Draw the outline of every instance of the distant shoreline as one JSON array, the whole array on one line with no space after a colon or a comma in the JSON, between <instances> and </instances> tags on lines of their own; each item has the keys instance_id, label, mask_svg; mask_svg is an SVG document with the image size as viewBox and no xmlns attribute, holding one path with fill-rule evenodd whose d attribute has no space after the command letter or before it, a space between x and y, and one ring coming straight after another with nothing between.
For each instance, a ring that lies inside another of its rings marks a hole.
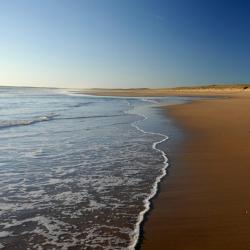
<instances>
[{"instance_id":1,"label":"distant shoreline","mask_svg":"<svg viewBox=\"0 0 250 250\"><path fill-rule=\"evenodd\" d=\"M235 84L233 85L212 85L192 87L188 87L166 88L158 88L152 89L144 88L122 89L97 89L99 88L91 89L80 89L75 91L76 93L80 93L101 96L132 96L136 97L145 96L151 96L149 97L158 96L160 97L165 96L204 96L219 95L217 96L226 95L232 95L244 93L250 93L250 84Z\"/></svg>"},{"instance_id":2,"label":"distant shoreline","mask_svg":"<svg viewBox=\"0 0 250 250\"><path fill-rule=\"evenodd\" d=\"M29 89L36 88L47 89L62 90L70 91L74 93L79 93L91 95L102 96L132 96L136 97L145 96L151 97L158 96L160 97L165 96L204 96L219 95L217 96L224 95L232 95L240 93L245 93L250 92L250 83L240 83L238 84L217 84L194 86L190 86L162 88L85 88L71 88L57 87L35 86L29 86L25 85L21 86L0 85L0 89L3 88L25 88Z\"/></svg>"}]
</instances>

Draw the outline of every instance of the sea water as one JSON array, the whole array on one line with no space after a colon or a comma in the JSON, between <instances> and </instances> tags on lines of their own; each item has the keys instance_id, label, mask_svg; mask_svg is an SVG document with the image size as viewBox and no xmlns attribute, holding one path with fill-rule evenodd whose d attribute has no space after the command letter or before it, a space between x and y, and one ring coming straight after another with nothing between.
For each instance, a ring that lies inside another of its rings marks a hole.
<instances>
[{"instance_id":1,"label":"sea water","mask_svg":"<svg viewBox=\"0 0 250 250\"><path fill-rule=\"evenodd\" d=\"M150 206L150 200L156 194L159 182L166 172L168 165L167 153L162 148L162 144L167 140L169 135L178 137L172 121L163 116L158 106L164 104L170 104L184 102L188 98L129 98L97 97L77 94L64 90L36 88L20 88L0 87L0 248L7 249L133 249L138 242L141 223Z\"/></svg>"}]
</instances>

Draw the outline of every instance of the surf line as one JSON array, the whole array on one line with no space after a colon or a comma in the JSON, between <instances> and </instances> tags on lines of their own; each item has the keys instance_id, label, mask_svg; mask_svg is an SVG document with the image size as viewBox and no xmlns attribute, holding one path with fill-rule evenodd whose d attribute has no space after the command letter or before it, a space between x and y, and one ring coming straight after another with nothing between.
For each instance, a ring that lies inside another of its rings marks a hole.
<instances>
[{"instance_id":1,"label":"surf line","mask_svg":"<svg viewBox=\"0 0 250 250\"><path fill-rule=\"evenodd\" d=\"M142 222L144 221L145 215L150 209L151 202L154 197L157 193L158 189L158 187L162 179L167 173L167 169L169 165L167 156L165 152L157 147L160 144L167 140L168 140L168 136L165 135L161 133L154 132L150 132L146 131L139 127L138 123L144 121L148 119L148 117L143 114L140 114L136 113L136 115L141 116L143 119L132 122L131 125L133 127L139 131L145 134L148 134L155 135L163 137L163 139L159 141L154 142L152 145L152 149L158 152L160 152L163 159L163 167L161 170L161 175L157 176L155 181L152 186L150 194L143 200L144 210L141 211L138 216L133 232L130 236L131 238L131 242L129 246L128 247L129 250L134 250L138 243L140 235L140 231ZM149 102L153 102L144 98L142 101ZM128 106L131 107L131 103L127 100ZM129 115L129 112L134 106L132 108L125 112Z\"/></svg>"}]
</instances>

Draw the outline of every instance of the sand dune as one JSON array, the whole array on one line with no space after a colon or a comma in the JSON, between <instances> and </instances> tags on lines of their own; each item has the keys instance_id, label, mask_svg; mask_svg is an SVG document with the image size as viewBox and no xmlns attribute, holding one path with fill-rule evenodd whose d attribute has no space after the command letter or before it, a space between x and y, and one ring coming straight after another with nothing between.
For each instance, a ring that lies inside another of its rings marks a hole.
<instances>
[{"instance_id":1,"label":"sand dune","mask_svg":"<svg viewBox=\"0 0 250 250\"><path fill-rule=\"evenodd\" d=\"M189 96L206 95L204 96L213 95L223 95L245 93L250 93L250 84L236 84L234 85L212 85L193 87L189 87L167 88L158 88L152 89L144 88L122 89L86 89L78 90L82 93L94 95L109 96Z\"/></svg>"}]
</instances>

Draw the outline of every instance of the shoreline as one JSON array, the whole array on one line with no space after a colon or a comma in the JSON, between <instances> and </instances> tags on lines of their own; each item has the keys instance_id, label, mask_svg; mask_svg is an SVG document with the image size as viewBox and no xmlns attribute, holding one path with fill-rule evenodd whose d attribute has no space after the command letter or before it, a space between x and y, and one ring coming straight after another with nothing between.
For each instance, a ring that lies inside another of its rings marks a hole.
<instances>
[{"instance_id":1,"label":"shoreline","mask_svg":"<svg viewBox=\"0 0 250 250\"><path fill-rule=\"evenodd\" d=\"M183 97L187 96L188 97L196 97L227 96L246 95L250 93L250 84L246 84L246 86L240 86L234 85L226 87L226 86L222 87L216 84L215 87L208 86L206 87L182 88L163 88L149 89L145 88L139 89L84 89L72 90L72 93L84 94L97 96L101 96L132 97L159 97L174 96L179 97L177 96Z\"/></svg>"},{"instance_id":2,"label":"shoreline","mask_svg":"<svg viewBox=\"0 0 250 250\"><path fill-rule=\"evenodd\" d=\"M175 250L182 249L248 249L250 245L249 233L250 219L247 215L250 210L250 201L247 200L248 194L246 190L250 190L250 185L245 177L250 175L247 166L250 161L250 117L250 99L249 95L230 95L229 98L218 98L211 100L200 100L185 104L167 106L165 111L167 115L173 118L187 136L183 144L171 153L166 152L171 164L169 178L164 178L160 184L160 192L152 201L152 207L143 224L143 231L141 249L171 249ZM243 156L238 163L236 159L232 160L232 153ZM236 165L241 165L239 175L235 174L234 169Z\"/></svg>"},{"instance_id":3,"label":"shoreline","mask_svg":"<svg viewBox=\"0 0 250 250\"><path fill-rule=\"evenodd\" d=\"M226 158L228 152L224 151L221 158L217 160L217 173L211 169L212 174L216 177L217 185L213 190L211 180L203 183L203 178L207 175L206 171L201 172L193 170L187 164L200 165L204 164L202 158L204 153L198 151L203 148L208 149L211 145L202 144L204 142L197 140L202 136L207 140L212 138L216 142L223 142L225 147L230 141L230 136L226 140L222 141L220 137L213 137L213 126L207 127L205 131L201 123L212 120L216 128L218 122L225 125L231 122L230 115L238 116L236 121L244 120L246 124L243 129L247 130L250 125L250 118L248 114L250 109L250 93L248 90L235 92L229 91L210 92L202 91L188 91L184 93L166 94L159 95L158 91L151 91L148 97L176 96L201 97L206 99L192 101L185 104L180 104L167 106L165 110L167 116L173 119L176 124L183 132L185 139L177 148L170 153L164 150L170 162L171 168L168 168L167 173L158 186L158 191L150 201L150 209L144 214L144 219L141 223L139 239L134 249L171 249L176 250L181 249L196 250L246 249L250 248L250 240L247 238L250 233L250 221L247 221L247 225L242 226L238 225L245 222L243 218L231 219L229 212L227 206L235 205L238 201L236 196L243 190L250 190L250 185L245 189L237 189L234 185L228 186L231 192L235 187L234 198L231 202L223 196L223 191L227 182L226 176L220 176L227 173L226 165L231 162ZM92 93L93 95L135 97L146 97L145 93L131 92L126 92L119 94L107 91L104 93ZM225 209L219 209L219 214L216 213L217 208L212 205L214 196L218 195L222 196L220 205ZM241 138L240 142L244 142L246 148L250 148L250 131L247 137ZM197 200L197 195L192 184L193 179L196 183L195 189L203 188L203 193ZM241 127L238 123L230 127L230 132L241 131ZM200 115L206 114L201 120L194 120L198 117L192 116L193 110ZM241 208L240 217L248 215L248 209ZM187 190L194 192L194 196L189 199L187 194L183 195ZM250 160L250 149L248 149L247 160L242 161L246 165ZM229 177L232 184L234 180L234 171ZM198 153L193 152L187 149L193 147L197 149ZM219 154L214 158L206 157L207 161L214 161ZM189 215L193 208L196 208L195 212L193 217ZM188 206L192 199L199 203ZM231 223L232 228L236 225L236 230L227 230ZM223 223L216 223L215 218L219 221L224 217ZM235 162L230 164L232 168L239 163ZM186 180L192 180L189 187ZM237 229L245 231L243 233L238 233ZM248 175L246 166L243 172ZM200 213L204 215L200 217L195 215ZM206 215L206 209L211 213L211 214ZM250 211L250 200L247 205ZM237 146L231 155L237 151ZM227 130L226 135L230 135ZM240 179L238 183L243 182ZM213 112L210 111L212 106ZM191 119L187 114L191 115ZM245 179L244 183L248 183ZM213 152L208 152L212 155ZM206 206L205 211L203 206Z\"/></svg>"},{"instance_id":4,"label":"shoreline","mask_svg":"<svg viewBox=\"0 0 250 250\"><path fill-rule=\"evenodd\" d=\"M151 193L149 193L148 197L144 199L143 204L144 202L144 210L141 211L138 216L136 224L135 223L133 238L131 243L128 247L128 249L140 249L143 239L143 227L146 219L152 208L152 200L156 197L159 192L159 187L162 180L167 174L167 170L169 166L169 161L165 152L157 147L157 145L159 145L168 140L168 136L164 134L156 132L150 132L146 131L140 127L137 123L140 122L144 121L148 119L148 117L142 114L136 114L144 119L140 120L137 120L130 125L139 131L145 134L158 135L164 138L160 140L153 142L152 147L153 150L160 152L164 161L163 162L163 166L161 170L161 174L158 176L156 178L151 189Z\"/></svg>"},{"instance_id":5,"label":"shoreline","mask_svg":"<svg viewBox=\"0 0 250 250\"><path fill-rule=\"evenodd\" d=\"M91 93L93 95L132 97L160 97L165 96L200 97L205 99L196 100L183 104L166 106L164 111L174 122L183 133L185 139L171 152L164 150L172 168L168 168L167 173L158 185L158 191L150 200L150 208L144 215L144 220L140 223L139 238L134 249L153 249L192 250L250 249L250 240L248 236L250 232L250 217L246 217L250 209L250 201L248 202L248 194L246 190L250 190L250 183L243 178L250 175L246 165L250 162L250 123L250 89L246 91L241 90L235 91L189 91L165 92L159 95L159 90L151 90L150 94L146 95L145 91L131 90L117 94L117 91L110 91ZM240 165L237 160L230 158L235 154L241 154L242 149L236 146L243 143L245 148L244 159L240 161L242 174L238 176L238 180L234 184L234 166ZM236 145L230 152L226 150L229 144ZM239 202L246 202L245 208L240 207ZM240 199L237 196L244 192L245 197ZM245 135L238 138L237 135L244 131ZM229 199L231 193L235 196ZM228 172L227 166L231 166ZM244 124L242 128L241 120Z\"/></svg>"}]
</instances>

